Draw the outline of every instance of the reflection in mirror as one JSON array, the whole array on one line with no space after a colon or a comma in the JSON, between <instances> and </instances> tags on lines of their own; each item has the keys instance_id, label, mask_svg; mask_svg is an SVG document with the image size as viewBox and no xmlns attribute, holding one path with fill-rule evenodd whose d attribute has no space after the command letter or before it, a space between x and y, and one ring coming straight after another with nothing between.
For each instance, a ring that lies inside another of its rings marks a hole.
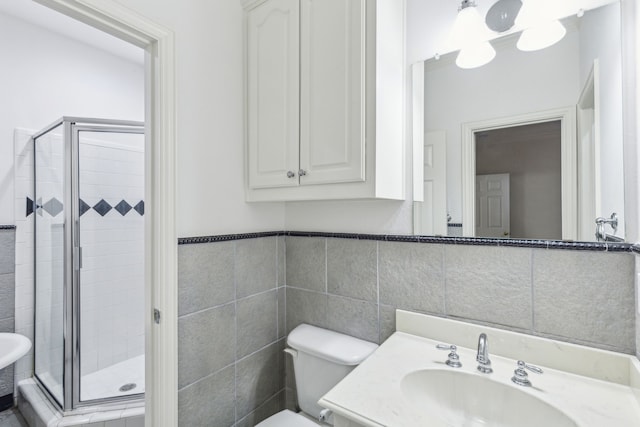
<instances>
[{"instance_id":1,"label":"reflection in mirror","mask_svg":"<svg viewBox=\"0 0 640 427\"><path fill-rule=\"evenodd\" d=\"M567 29L567 35L555 45L535 52L524 52L517 49L518 34L513 34L491 41L498 55L486 66L473 69L461 69L455 65L456 51L414 66L414 93L414 116L414 145L420 145L413 167L419 169L414 175L415 222L413 231L417 234L595 241L596 217L608 218L615 212L618 218L617 231L606 224L606 234L624 237L624 195L622 121L622 90L620 4L615 2L587 11L579 18L574 15L561 20Z\"/></svg>"}]
</instances>

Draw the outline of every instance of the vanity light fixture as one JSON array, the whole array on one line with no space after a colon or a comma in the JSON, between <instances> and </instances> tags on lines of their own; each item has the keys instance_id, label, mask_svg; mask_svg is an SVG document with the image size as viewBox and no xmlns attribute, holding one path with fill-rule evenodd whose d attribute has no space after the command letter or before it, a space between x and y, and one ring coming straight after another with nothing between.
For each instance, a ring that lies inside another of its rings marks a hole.
<instances>
[{"instance_id":1,"label":"vanity light fixture","mask_svg":"<svg viewBox=\"0 0 640 427\"><path fill-rule=\"evenodd\" d=\"M542 49L551 46L561 40L566 33L566 29L559 20L555 18L553 13L555 0L524 0L523 6L516 19L516 25L524 29L517 43L518 49L524 51L533 51Z\"/></svg>"},{"instance_id":2,"label":"vanity light fixture","mask_svg":"<svg viewBox=\"0 0 640 427\"><path fill-rule=\"evenodd\" d=\"M463 0L458 10L458 14L454 23L450 38L450 43L455 47L461 49L455 63L461 68L476 68L486 64L492 60L496 54L495 50L488 41L492 33L485 24L484 20L477 10L475 0Z\"/></svg>"}]
</instances>

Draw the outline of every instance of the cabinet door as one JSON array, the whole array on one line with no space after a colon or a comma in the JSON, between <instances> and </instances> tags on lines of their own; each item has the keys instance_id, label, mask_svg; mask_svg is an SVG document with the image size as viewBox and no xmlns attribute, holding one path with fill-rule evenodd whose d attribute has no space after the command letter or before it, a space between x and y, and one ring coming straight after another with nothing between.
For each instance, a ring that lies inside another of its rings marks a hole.
<instances>
[{"instance_id":1,"label":"cabinet door","mask_svg":"<svg viewBox=\"0 0 640 427\"><path fill-rule=\"evenodd\" d=\"M300 177L300 184L315 184L365 181L365 133L364 129L365 97L365 0L301 0L301 121L300 166L307 174Z\"/></svg>"},{"instance_id":2,"label":"cabinet door","mask_svg":"<svg viewBox=\"0 0 640 427\"><path fill-rule=\"evenodd\" d=\"M247 15L248 131L248 176L250 188L298 186L299 143L299 0L269 0L249 11Z\"/></svg>"}]
</instances>

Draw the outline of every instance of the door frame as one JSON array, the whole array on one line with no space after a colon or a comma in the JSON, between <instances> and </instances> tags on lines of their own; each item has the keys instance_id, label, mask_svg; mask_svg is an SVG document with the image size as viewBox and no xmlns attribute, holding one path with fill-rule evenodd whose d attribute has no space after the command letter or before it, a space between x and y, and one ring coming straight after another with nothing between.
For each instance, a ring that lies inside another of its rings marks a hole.
<instances>
[{"instance_id":1,"label":"door frame","mask_svg":"<svg viewBox=\"0 0 640 427\"><path fill-rule=\"evenodd\" d=\"M177 358L177 244L175 207L176 193L176 101L174 33L169 29L151 21L118 3L99 0L33 0L43 5L144 49L145 53L145 195L148 208L145 225L145 427L173 427L178 425L177 408L178 377ZM158 310L161 315L157 324L154 320L154 310Z\"/></svg>"},{"instance_id":2,"label":"door frame","mask_svg":"<svg viewBox=\"0 0 640 427\"><path fill-rule=\"evenodd\" d=\"M582 240L587 240L592 237L594 220L599 217L604 216L602 211L601 166L600 114L600 91L599 87L600 77L599 59L596 58L582 89L577 105L577 133L578 179L578 194L577 198L579 211L578 220L578 237ZM590 157L591 163L587 166L593 179L593 191L585 191L580 178L582 177L581 167L584 168L584 160L582 152L583 146L583 135L586 129L593 129L591 136L592 140ZM591 110L591 115L585 112Z\"/></svg>"},{"instance_id":3,"label":"door frame","mask_svg":"<svg viewBox=\"0 0 640 427\"><path fill-rule=\"evenodd\" d=\"M561 165L562 209L562 240L577 240L577 173L576 106L568 107L474 122L463 123L461 127L462 147L462 231L464 237L475 237L475 186L476 164L475 133L478 132L560 120L561 124Z\"/></svg>"}]
</instances>

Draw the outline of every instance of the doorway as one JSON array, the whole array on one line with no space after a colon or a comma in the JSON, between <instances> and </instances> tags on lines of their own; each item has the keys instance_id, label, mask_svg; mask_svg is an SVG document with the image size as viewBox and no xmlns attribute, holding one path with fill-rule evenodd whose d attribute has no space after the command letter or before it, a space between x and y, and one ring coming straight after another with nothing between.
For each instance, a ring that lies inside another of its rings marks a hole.
<instances>
[{"instance_id":1,"label":"doorway","mask_svg":"<svg viewBox=\"0 0 640 427\"><path fill-rule=\"evenodd\" d=\"M559 204L561 213L560 224L561 233L559 238L567 240L575 240L577 235L577 200L576 143L576 113L575 108L560 109L470 123L462 124L462 154L463 236L476 237L476 175L484 173L509 173L505 170L485 169L477 174L476 153L476 140L478 135L480 140L492 131L510 133L509 129L521 127L524 133L530 133L534 135L539 132L541 128L526 128L531 125L549 126L549 128L559 127L560 141L560 170L559 189L553 189L561 194L560 202L553 202ZM536 151L535 145L530 145L525 149ZM511 227L509 233L511 237L516 237ZM542 229L547 230L548 225L544 225ZM534 236L538 238L548 238L550 237ZM538 161L544 163L543 157ZM545 223L551 220L545 218ZM518 234L525 234L522 230ZM526 232L531 239L530 232Z\"/></svg>"},{"instance_id":2,"label":"doorway","mask_svg":"<svg viewBox=\"0 0 640 427\"><path fill-rule=\"evenodd\" d=\"M145 49L145 201L146 205L145 224L145 306L144 313L146 344L146 410L145 422L147 426L175 426L177 422L177 300L177 241L175 223L176 123L174 37L172 32L114 2L89 2L74 0L37 0L37 2L134 45ZM162 321L154 322L154 311L161 315Z\"/></svg>"},{"instance_id":3,"label":"doorway","mask_svg":"<svg viewBox=\"0 0 640 427\"><path fill-rule=\"evenodd\" d=\"M553 121L475 132L476 157L476 237L493 237L562 239L561 148L561 121Z\"/></svg>"}]
</instances>

